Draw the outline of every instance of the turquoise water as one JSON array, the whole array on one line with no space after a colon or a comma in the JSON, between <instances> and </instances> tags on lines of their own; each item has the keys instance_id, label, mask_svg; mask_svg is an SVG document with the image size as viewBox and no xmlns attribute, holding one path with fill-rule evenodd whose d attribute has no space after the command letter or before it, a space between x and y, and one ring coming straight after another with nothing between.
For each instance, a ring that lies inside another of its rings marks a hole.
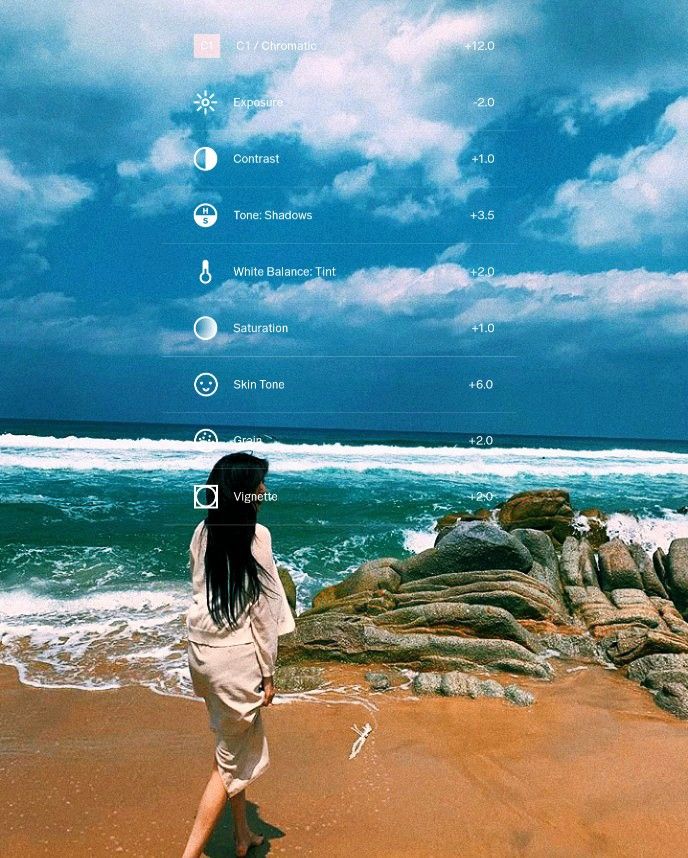
<instances>
[{"instance_id":1,"label":"turquoise water","mask_svg":"<svg viewBox=\"0 0 688 858\"><path fill-rule=\"evenodd\" d=\"M7 424L0 439L0 501L2 512L0 624L4 660L17 664L28 682L99 687L137 681L170 693L187 693L183 646L183 615L188 597L187 546L193 527L203 514L193 508L193 483L203 483L216 457L233 449L251 449L271 460L268 487L278 495L278 503L264 505L260 518L272 529L276 558L293 572L302 608L322 586L336 581L363 561L379 556L401 556L431 546L433 522L447 511L497 505L513 493L529 488L561 487L570 490L574 509L597 506L612 514L612 530L653 548L688 533L688 517L676 511L688 504L688 447L685 443L529 438L500 439L500 446L479 450L442 436L360 437L329 432L275 432L276 440L249 444L194 444L189 428L94 424Z\"/></svg>"}]
</instances>

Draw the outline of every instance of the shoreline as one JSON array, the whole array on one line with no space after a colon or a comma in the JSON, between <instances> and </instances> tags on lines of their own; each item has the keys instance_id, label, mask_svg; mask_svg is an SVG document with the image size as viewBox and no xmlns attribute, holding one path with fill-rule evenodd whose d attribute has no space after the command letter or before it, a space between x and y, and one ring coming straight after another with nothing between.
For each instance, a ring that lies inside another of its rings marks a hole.
<instances>
[{"instance_id":1,"label":"shoreline","mask_svg":"<svg viewBox=\"0 0 688 858\"><path fill-rule=\"evenodd\" d=\"M595 666L567 673L562 661L554 684L520 679L538 697L535 705L523 710L499 700L425 697L413 700L398 694L367 695L379 710L371 713L357 705L297 702L271 707L265 714L272 761L270 770L249 789L252 819L267 836L270 847L256 850L254 855L372 856L561 856L668 856L682 853L688 833L683 804L688 738L686 725L656 707L647 692L612 671ZM41 689L20 684L15 669L3 665L0 669L1 800L10 820L0 833L1 854L68 856L130 855L139 858L166 858L180 853L212 760L212 741L203 704L132 687L95 693L70 689ZM222 820L206 854L211 858L233 855L226 817ZM354 725L368 720L375 728L357 759L349 761ZM362 681L365 668L333 669L346 682Z\"/></svg>"}]
</instances>

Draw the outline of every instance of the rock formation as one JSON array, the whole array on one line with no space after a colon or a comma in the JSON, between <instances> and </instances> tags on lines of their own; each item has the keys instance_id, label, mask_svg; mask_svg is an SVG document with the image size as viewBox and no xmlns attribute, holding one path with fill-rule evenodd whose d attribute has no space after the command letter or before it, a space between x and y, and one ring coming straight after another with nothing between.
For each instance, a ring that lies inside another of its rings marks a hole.
<instances>
[{"instance_id":1,"label":"rock formation","mask_svg":"<svg viewBox=\"0 0 688 858\"><path fill-rule=\"evenodd\" d=\"M383 558L367 562L336 585L325 588L313 598L313 607L298 616L296 632L282 639L281 660L288 665L335 661L397 666L419 671L413 682L414 693L435 693L451 696L499 696L523 706L532 703L530 692L473 675L478 672L517 674L549 681L554 675L553 658L614 664L654 694L657 704L682 718L688 716L688 539L675 539L666 554L659 548L651 559L642 546L607 536L605 515L595 508L576 518L566 490L541 490L516 494L495 511L459 512L439 519L435 547L406 558ZM371 686L380 692L391 686L379 669L369 672Z\"/></svg>"}]
</instances>

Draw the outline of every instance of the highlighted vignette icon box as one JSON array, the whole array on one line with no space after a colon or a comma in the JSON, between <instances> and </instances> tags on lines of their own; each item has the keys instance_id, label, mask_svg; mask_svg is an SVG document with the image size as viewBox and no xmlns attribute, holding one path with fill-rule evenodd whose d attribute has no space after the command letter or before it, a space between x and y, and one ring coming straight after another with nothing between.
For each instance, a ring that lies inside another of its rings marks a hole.
<instances>
[{"instance_id":1,"label":"highlighted vignette icon box","mask_svg":"<svg viewBox=\"0 0 688 858\"><path fill-rule=\"evenodd\" d=\"M221 38L220 34L194 34L193 39L193 57L199 59L217 59L221 57Z\"/></svg>"},{"instance_id":2,"label":"highlighted vignette icon box","mask_svg":"<svg viewBox=\"0 0 688 858\"><path fill-rule=\"evenodd\" d=\"M194 509L202 510L215 509L219 509L219 493L217 484L194 484Z\"/></svg>"}]
</instances>

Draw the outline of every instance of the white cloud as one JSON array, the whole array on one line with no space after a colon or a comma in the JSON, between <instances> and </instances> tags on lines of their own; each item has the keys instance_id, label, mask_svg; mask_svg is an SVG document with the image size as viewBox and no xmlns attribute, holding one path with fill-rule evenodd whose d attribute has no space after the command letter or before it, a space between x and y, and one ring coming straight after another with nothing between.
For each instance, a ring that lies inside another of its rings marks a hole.
<instances>
[{"instance_id":1,"label":"white cloud","mask_svg":"<svg viewBox=\"0 0 688 858\"><path fill-rule=\"evenodd\" d=\"M22 233L35 228L41 229L54 226L65 213L78 206L93 195L93 188L87 183L75 177L66 174L21 172L6 156L0 153L0 211L5 221L15 230Z\"/></svg>"},{"instance_id":2,"label":"white cloud","mask_svg":"<svg viewBox=\"0 0 688 858\"><path fill-rule=\"evenodd\" d=\"M377 171L375 163L369 163L360 167L340 173L335 177L332 183L332 188L336 196L341 199L347 200L367 192L371 182Z\"/></svg>"},{"instance_id":3,"label":"white cloud","mask_svg":"<svg viewBox=\"0 0 688 858\"><path fill-rule=\"evenodd\" d=\"M369 163L337 174L329 185L317 190L298 191L290 195L291 204L298 207L315 207L322 204L337 201L356 202L375 194L372 183L377 174L376 164Z\"/></svg>"},{"instance_id":4,"label":"white cloud","mask_svg":"<svg viewBox=\"0 0 688 858\"><path fill-rule=\"evenodd\" d=\"M292 206L313 207L327 203L342 201L355 204L360 208L369 203L374 206L370 213L374 216L404 224L409 224L427 221L439 215L442 209L442 201L448 196L441 191L415 196L411 193L403 194L392 185L389 170L382 177L375 163L370 163L339 173L334 178L331 184L321 189L295 193L290 196ZM465 191L487 186L487 182L479 178L472 178L462 184Z\"/></svg>"},{"instance_id":5,"label":"white cloud","mask_svg":"<svg viewBox=\"0 0 688 858\"><path fill-rule=\"evenodd\" d=\"M195 147L189 141L191 130L184 127L167 132L155 140L146 159L142 161L122 161L117 166L118 175L127 178L139 177L149 175L166 175L182 167L188 171L191 165Z\"/></svg>"},{"instance_id":6,"label":"white cloud","mask_svg":"<svg viewBox=\"0 0 688 858\"><path fill-rule=\"evenodd\" d=\"M617 87L611 86L602 86L598 83L591 91L578 95L561 96L547 101L543 113L550 113L559 118L561 132L575 138L580 132L581 122L594 120L603 124L608 124L613 120L649 98L650 91L647 85L628 83Z\"/></svg>"},{"instance_id":7,"label":"white cloud","mask_svg":"<svg viewBox=\"0 0 688 858\"><path fill-rule=\"evenodd\" d=\"M614 326L632 325L649 336L648 319L652 319L654 328L672 326L672 317L688 313L688 272L669 273L648 271L642 268L627 270L611 270L586 274L567 272L546 273L531 272L492 278L492 294L476 301L474 310L478 314L488 308L500 321L516 323L526 322L553 323L565 321L585 323L590 322L608 323ZM473 317L465 314L465 321Z\"/></svg>"},{"instance_id":8,"label":"white cloud","mask_svg":"<svg viewBox=\"0 0 688 858\"><path fill-rule=\"evenodd\" d=\"M232 280L190 302L181 302L181 306L211 309L219 314L229 311L259 311L318 322L326 328L333 318L349 320L355 326L362 317L374 324L374 315L426 318L431 327L463 328L478 317L515 325L526 324L590 323L634 327L640 332L646 331L651 317L655 333L685 331L688 320L688 272L668 273L640 269L603 271L588 274L528 272L499 276L480 282L473 279L466 268L456 263L442 261L426 269L389 267L362 269L345 278L334 280L311 279L302 283L284 283L278 286ZM458 247L447 250L453 255L462 252Z\"/></svg>"},{"instance_id":9,"label":"white cloud","mask_svg":"<svg viewBox=\"0 0 688 858\"><path fill-rule=\"evenodd\" d=\"M556 191L551 205L536 210L525 223L526 231L537 236L567 241L584 250L615 243L635 244L653 237L671 240L688 233L688 98L679 98L666 109L650 142L633 148L620 157L601 155L590 164L585 178L565 181Z\"/></svg>"},{"instance_id":10,"label":"white cloud","mask_svg":"<svg viewBox=\"0 0 688 858\"><path fill-rule=\"evenodd\" d=\"M386 217L403 224L425 221L437 216L440 210L436 198L428 197L424 200L417 200L408 195L392 205L386 204L377 206L374 210L375 215Z\"/></svg>"},{"instance_id":11,"label":"white cloud","mask_svg":"<svg viewBox=\"0 0 688 858\"><path fill-rule=\"evenodd\" d=\"M122 188L117 198L118 202L128 204L136 215L142 217L156 216L164 212L188 207L197 194L194 182L193 155L196 147L191 140L191 130L187 128L177 128L162 135L154 141L146 158L138 161L123 161L117 164L117 172L122 182Z\"/></svg>"},{"instance_id":12,"label":"white cloud","mask_svg":"<svg viewBox=\"0 0 688 858\"><path fill-rule=\"evenodd\" d=\"M386 44L385 53L396 64L418 69L434 65L442 52L453 49L463 49L465 44L476 40L497 39L505 35L529 29L533 22L533 13L526 2L519 10L509 3L492 3L465 11L454 10L438 13L433 9L418 19L407 19L400 23L396 31Z\"/></svg>"},{"instance_id":13,"label":"white cloud","mask_svg":"<svg viewBox=\"0 0 688 858\"><path fill-rule=\"evenodd\" d=\"M297 354L336 339L337 346L345 350L356 338L378 336L382 352L387 342L413 342L418 349L444 350L463 340L476 319L498 323L500 336L508 337L518 351L527 352L535 335L541 349L552 355L578 354L639 348L682 348L688 329L688 271L672 274L642 269L602 271L583 275L570 272L524 272L477 283L463 266L447 261L424 269L393 267L362 269L342 279L283 283L278 285L231 280L204 294L155 305L141 305L129 312L106 310L83 312L76 300L59 292L43 292L25 297L0 298L0 342L13 346L24 342L27 327L41 330L41 344L98 354L143 354L198 353L199 345L190 328L196 315L211 314L218 322L221 332L204 350L211 354L230 345L240 351L276 345L269 335L251 337L232 335L231 324L238 321L288 323L290 334L279 341L279 353Z\"/></svg>"},{"instance_id":14,"label":"white cloud","mask_svg":"<svg viewBox=\"0 0 688 858\"><path fill-rule=\"evenodd\" d=\"M178 180L180 181L167 181L153 188L137 185L129 189L118 196L118 202L127 202L136 215L142 217L154 217L163 213L189 207L198 196L197 190L190 181Z\"/></svg>"},{"instance_id":15,"label":"white cloud","mask_svg":"<svg viewBox=\"0 0 688 858\"><path fill-rule=\"evenodd\" d=\"M284 102L282 107L233 115L216 140L242 145L279 135L293 136L314 151L332 156L355 153L374 168L396 170L420 167L427 184L420 194L437 196L430 206L416 200L423 213L445 201L463 200L477 185L463 180L459 162L474 129L493 118L471 109L472 83L465 42L483 35L500 36L524 28L529 16L511 14L510 3L498 2L481 11L442 10L436 7L413 15L413 7L401 2L371 5L361 1L348 4L344 15L342 5L332 4L313 37L320 47L317 52L301 55L292 62L274 67L266 74L264 94ZM386 202L381 214L396 217L395 206L399 206L400 219L409 206L403 199Z\"/></svg>"},{"instance_id":16,"label":"white cloud","mask_svg":"<svg viewBox=\"0 0 688 858\"><path fill-rule=\"evenodd\" d=\"M11 146L13 160L26 161L32 154L32 140L42 139L53 173L60 175L82 150L104 165L118 164L122 182L149 171L162 175L181 153L170 118L190 108L195 89L211 83L232 94L283 97L285 106L246 114L231 108L218 139L230 145L251 145L288 135L308 147L319 161L344 155L358 157L378 171L420 171L424 184L411 199L425 213L461 202L480 185L465 181L460 163L476 130L505 116L524 99L561 91L570 108L560 110L563 128L575 135L581 111L606 122L654 91L685 85L686 11L684 0L666 0L661 9L642 0L627 0L622 4L589 4L590 22L585 20L586 4L549 4L534 0L495 0L476 6L443 0L430 4L397 0L302 0L292 3L202 0L192 3L162 3L157 0L114 0L96 5L90 0L57 0L49 5L5 0L1 33L6 56L0 80L8 101L51 94L61 122L48 125L38 110L8 115L0 132L0 146ZM232 41L249 36L253 41L313 39L318 51L306 54L233 50ZM201 26L223 35L223 58L217 61L193 61L190 36ZM493 81L498 105L493 111L476 111L470 106L482 83ZM384 217L402 217L410 209L403 191L398 198L372 200ZM495 56L466 51L464 44L475 39L495 39ZM163 205L187 200L178 181ZM139 204L138 210L154 210L155 199ZM615 48L625 33L630 34L621 51Z\"/></svg>"},{"instance_id":17,"label":"white cloud","mask_svg":"<svg viewBox=\"0 0 688 858\"><path fill-rule=\"evenodd\" d=\"M334 280L315 278L299 283L288 282L272 288L267 282L252 283L230 280L193 301L184 300L178 305L221 313L229 310L244 313L260 311L269 313L271 318L294 317L324 326L330 326L332 315L339 317L346 309L346 319L357 327L362 319L371 320L371 311L386 315L410 316L424 304L430 308L433 301L469 286L470 277L465 270L452 263L434 265L430 269L388 267L360 269L346 278Z\"/></svg>"},{"instance_id":18,"label":"white cloud","mask_svg":"<svg viewBox=\"0 0 688 858\"><path fill-rule=\"evenodd\" d=\"M600 116L608 120L617 114L625 112L645 101L649 96L649 91L646 86L628 85L619 88L603 89L591 95L590 101L595 112Z\"/></svg>"},{"instance_id":19,"label":"white cloud","mask_svg":"<svg viewBox=\"0 0 688 858\"><path fill-rule=\"evenodd\" d=\"M438 263L447 262L458 262L466 253L470 248L470 243L461 242L447 248L438 255L437 260Z\"/></svg>"}]
</instances>

